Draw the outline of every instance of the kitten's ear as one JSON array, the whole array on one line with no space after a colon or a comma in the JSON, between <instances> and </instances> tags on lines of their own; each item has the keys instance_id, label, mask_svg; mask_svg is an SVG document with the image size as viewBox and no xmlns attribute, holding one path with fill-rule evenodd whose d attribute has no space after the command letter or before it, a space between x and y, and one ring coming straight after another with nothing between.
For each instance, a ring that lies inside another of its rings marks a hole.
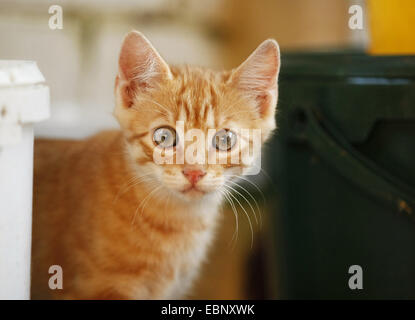
<instances>
[{"instance_id":1,"label":"kitten's ear","mask_svg":"<svg viewBox=\"0 0 415 320\"><path fill-rule=\"evenodd\" d=\"M130 107L135 94L140 90L144 90L149 88L156 87L163 81L171 78L170 68L151 44L144 35L137 31L130 31L124 39L119 57L119 70L116 82L116 89L120 93L123 103L126 107Z\"/></svg>"},{"instance_id":2,"label":"kitten's ear","mask_svg":"<svg viewBox=\"0 0 415 320\"><path fill-rule=\"evenodd\" d=\"M233 72L230 79L231 83L246 94L256 100L259 113L262 118L273 117L275 112L278 92L278 77L280 65L280 53L278 43L274 40L270 39L265 41L236 69Z\"/></svg>"}]
</instances>

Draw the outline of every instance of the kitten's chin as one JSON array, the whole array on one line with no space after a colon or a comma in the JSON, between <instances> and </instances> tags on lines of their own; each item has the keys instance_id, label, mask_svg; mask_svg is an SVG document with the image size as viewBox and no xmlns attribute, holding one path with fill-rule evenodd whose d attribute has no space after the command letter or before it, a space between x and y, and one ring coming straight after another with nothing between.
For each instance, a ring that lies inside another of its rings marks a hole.
<instances>
[{"instance_id":1,"label":"kitten's chin","mask_svg":"<svg viewBox=\"0 0 415 320\"><path fill-rule=\"evenodd\" d=\"M180 192L184 195L184 196L190 199L199 199L203 197L203 196L207 193L199 189L194 187L190 187Z\"/></svg>"},{"instance_id":2,"label":"kitten's chin","mask_svg":"<svg viewBox=\"0 0 415 320\"><path fill-rule=\"evenodd\" d=\"M206 192L203 191L196 188L189 188L179 192L180 196L185 199L189 201L194 201L199 200L206 196Z\"/></svg>"}]
</instances>

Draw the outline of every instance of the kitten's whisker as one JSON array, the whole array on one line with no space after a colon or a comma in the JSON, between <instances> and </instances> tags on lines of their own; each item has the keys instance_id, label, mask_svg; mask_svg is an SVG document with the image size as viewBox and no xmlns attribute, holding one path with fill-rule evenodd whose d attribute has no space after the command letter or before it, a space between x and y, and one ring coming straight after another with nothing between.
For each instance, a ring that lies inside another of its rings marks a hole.
<instances>
[{"instance_id":1,"label":"kitten's whisker","mask_svg":"<svg viewBox=\"0 0 415 320\"><path fill-rule=\"evenodd\" d=\"M116 203L121 195L126 192L131 188L135 186L141 182L147 181L153 179L151 176L150 179L143 179L146 178L150 178L148 177L152 175L152 173L150 173L140 176L135 176L127 180L127 182L123 185L122 185L114 198L113 203Z\"/></svg>"},{"instance_id":2,"label":"kitten's whisker","mask_svg":"<svg viewBox=\"0 0 415 320\"><path fill-rule=\"evenodd\" d=\"M262 199L262 204L265 205L266 203L266 199L264 194L257 184L256 184L248 179L241 176L238 176L240 179L247 182L253 186L259 192ZM262 214L260 214L260 225L262 225Z\"/></svg>"},{"instance_id":3,"label":"kitten's whisker","mask_svg":"<svg viewBox=\"0 0 415 320\"><path fill-rule=\"evenodd\" d=\"M157 109L151 109L151 111L154 111L162 115L166 115L166 112L161 111ZM143 109L139 110L138 110L133 107L132 106L131 110L137 113L138 113L142 114L143 113Z\"/></svg>"},{"instance_id":4,"label":"kitten's whisker","mask_svg":"<svg viewBox=\"0 0 415 320\"><path fill-rule=\"evenodd\" d=\"M115 203L118 199L120 195L121 194L123 193L125 188L128 187L129 184L134 183L134 180L135 182L137 178L136 176L132 176L134 177L130 177L123 185L122 184L118 191L115 197L114 198L113 203Z\"/></svg>"},{"instance_id":5,"label":"kitten's whisker","mask_svg":"<svg viewBox=\"0 0 415 320\"><path fill-rule=\"evenodd\" d=\"M248 179L243 177L244 176L234 175L225 175L228 177L236 177L245 181L249 183L256 188L259 192L264 203L266 202L265 196L261 189L254 183Z\"/></svg>"},{"instance_id":6,"label":"kitten's whisker","mask_svg":"<svg viewBox=\"0 0 415 320\"><path fill-rule=\"evenodd\" d=\"M147 173L147 174L139 176L132 177L132 178L128 180L128 182L123 186L125 187L129 187L129 184L133 184L138 181L140 181L144 178L149 176L153 174L151 173ZM123 191L125 191L124 189Z\"/></svg>"},{"instance_id":7,"label":"kitten's whisker","mask_svg":"<svg viewBox=\"0 0 415 320\"><path fill-rule=\"evenodd\" d=\"M262 212L260 208L258 203L251 193L245 188L236 182L229 180L227 181L230 182L237 186L246 192L251 199L253 200L258 211L259 217L259 225L261 229L262 227ZM248 200L247 202L249 203ZM258 219L257 222L258 224ZM252 207L251 208L252 210Z\"/></svg>"},{"instance_id":8,"label":"kitten's whisker","mask_svg":"<svg viewBox=\"0 0 415 320\"><path fill-rule=\"evenodd\" d=\"M231 193L228 194L239 204L239 205L242 209L246 216L250 227L251 235L251 250L253 247L253 227L248 213L244 207L242 205L238 199Z\"/></svg>"},{"instance_id":9,"label":"kitten's whisker","mask_svg":"<svg viewBox=\"0 0 415 320\"><path fill-rule=\"evenodd\" d=\"M158 106L168 113L170 113L169 109L165 106L153 100L144 98L142 97L137 97L136 99L144 101L150 102Z\"/></svg>"},{"instance_id":10,"label":"kitten's whisker","mask_svg":"<svg viewBox=\"0 0 415 320\"><path fill-rule=\"evenodd\" d=\"M235 220L235 230L231 240L231 243L233 243L232 248L233 250L238 240L239 232L239 223L238 214L235 206L233 201L228 195L228 194L227 190L218 190L220 191L231 206L232 210L234 214Z\"/></svg>"},{"instance_id":11,"label":"kitten's whisker","mask_svg":"<svg viewBox=\"0 0 415 320\"><path fill-rule=\"evenodd\" d=\"M144 175L138 176L133 176L131 177L120 187L119 192L125 192L125 188L127 188L128 190L129 185L134 183L136 181L146 176L151 175L151 173L149 173Z\"/></svg>"},{"instance_id":12,"label":"kitten's whisker","mask_svg":"<svg viewBox=\"0 0 415 320\"><path fill-rule=\"evenodd\" d=\"M261 167L254 164L253 165L253 166L259 169L261 173L263 173L266 178L270 181L273 186L274 184L274 183L272 179L268 173L262 168Z\"/></svg>"},{"instance_id":13,"label":"kitten's whisker","mask_svg":"<svg viewBox=\"0 0 415 320\"><path fill-rule=\"evenodd\" d=\"M140 203L137 207L133 216L132 225L134 225L135 221L138 211L143 204L154 192L160 188L162 187L160 186L158 186L154 188L153 187L152 191L147 194L147 195ZM143 212L142 210L141 212Z\"/></svg>"},{"instance_id":14,"label":"kitten's whisker","mask_svg":"<svg viewBox=\"0 0 415 320\"><path fill-rule=\"evenodd\" d=\"M231 207L233 213L235 217L235 229L232 236L231 242L233 242L236 236L237 238L239 230L239 227L238 218L237 214L235 210L236 210L235 206L231 200L228 196L225 191L218 190L220 191L220 192Z\"/></svg>"},{"instance_id":15,"label":"kitten's whisker","mask_svg":"<svg viewBox=\"0 0 415 320\"><path fill-rule=\"evenodd\" d=\"M252 211L254 215L255 220L257 225L259 224L257 216L255 211L252 205L244 195L240 192L231 186L225 184L226 186L242 197L247 203ZM249 192L248 191L237 184L236 184L237 186L242 188L243 189L249 194ZM255 202L255 199L254 200Z\"/></svg>"},{"instance_id":16,"label":"kitten's whisker","mask_svg":"<svg viewBox=\"0 0 415 320\"><path fill-rule=\"evenodd\" d=\"M148 198L145 202L146 203L143 203L141 210L141 214L143 214L145 207L151 198L153 193L157 192L162 186L159 186L150 193Z\"/></svg>"}]
</instances>

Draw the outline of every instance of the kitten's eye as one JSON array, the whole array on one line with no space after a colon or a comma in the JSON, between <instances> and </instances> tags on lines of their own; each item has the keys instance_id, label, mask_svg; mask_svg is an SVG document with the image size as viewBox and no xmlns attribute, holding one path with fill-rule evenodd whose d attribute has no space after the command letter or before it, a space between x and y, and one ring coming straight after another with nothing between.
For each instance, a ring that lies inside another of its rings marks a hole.
<instances>
[{"instance_id":1,"label":"kitten's eye","mask_svg":"<svg viewBox=\"0 0 415 320\"><path fill-rule=\"evenodd\" d=\"M157 129L156 129L153 134L153 141L159 146L163 148L167 148L176 146L177 142L177 139L176 132L173 128L167 127L162 127Z\"/></svg>"},{"instance_id":2,"label":"kitten's eye","mask_svg":"<svg viewBox=\"0 0 415 320\"><path fill-rule=\"evenodd\" d=\"M236 134L232 131L227 129L223 129L219 131L218 131L213 138L212 142L214 147L219 150L224 151L230 150L235 144L237 139L237 138Z\"/></svg>"}]
</instances>

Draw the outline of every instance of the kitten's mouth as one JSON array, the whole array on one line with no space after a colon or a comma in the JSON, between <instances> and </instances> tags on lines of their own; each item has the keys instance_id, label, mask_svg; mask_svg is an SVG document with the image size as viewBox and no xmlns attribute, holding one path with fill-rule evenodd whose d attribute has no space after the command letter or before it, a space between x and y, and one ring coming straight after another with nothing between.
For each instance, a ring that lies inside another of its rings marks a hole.
<instances>
[{"instance_id":1,"label":"kitten's mouth","mask_svg":"<svg viewBox=\"0 0 415 320\"><path fill-rule=\"evenodd\" d=\"M184 194L204 194L205 192L197 188L197 187L193 185L181 191Z\"/></svg>"}]
</instances>

